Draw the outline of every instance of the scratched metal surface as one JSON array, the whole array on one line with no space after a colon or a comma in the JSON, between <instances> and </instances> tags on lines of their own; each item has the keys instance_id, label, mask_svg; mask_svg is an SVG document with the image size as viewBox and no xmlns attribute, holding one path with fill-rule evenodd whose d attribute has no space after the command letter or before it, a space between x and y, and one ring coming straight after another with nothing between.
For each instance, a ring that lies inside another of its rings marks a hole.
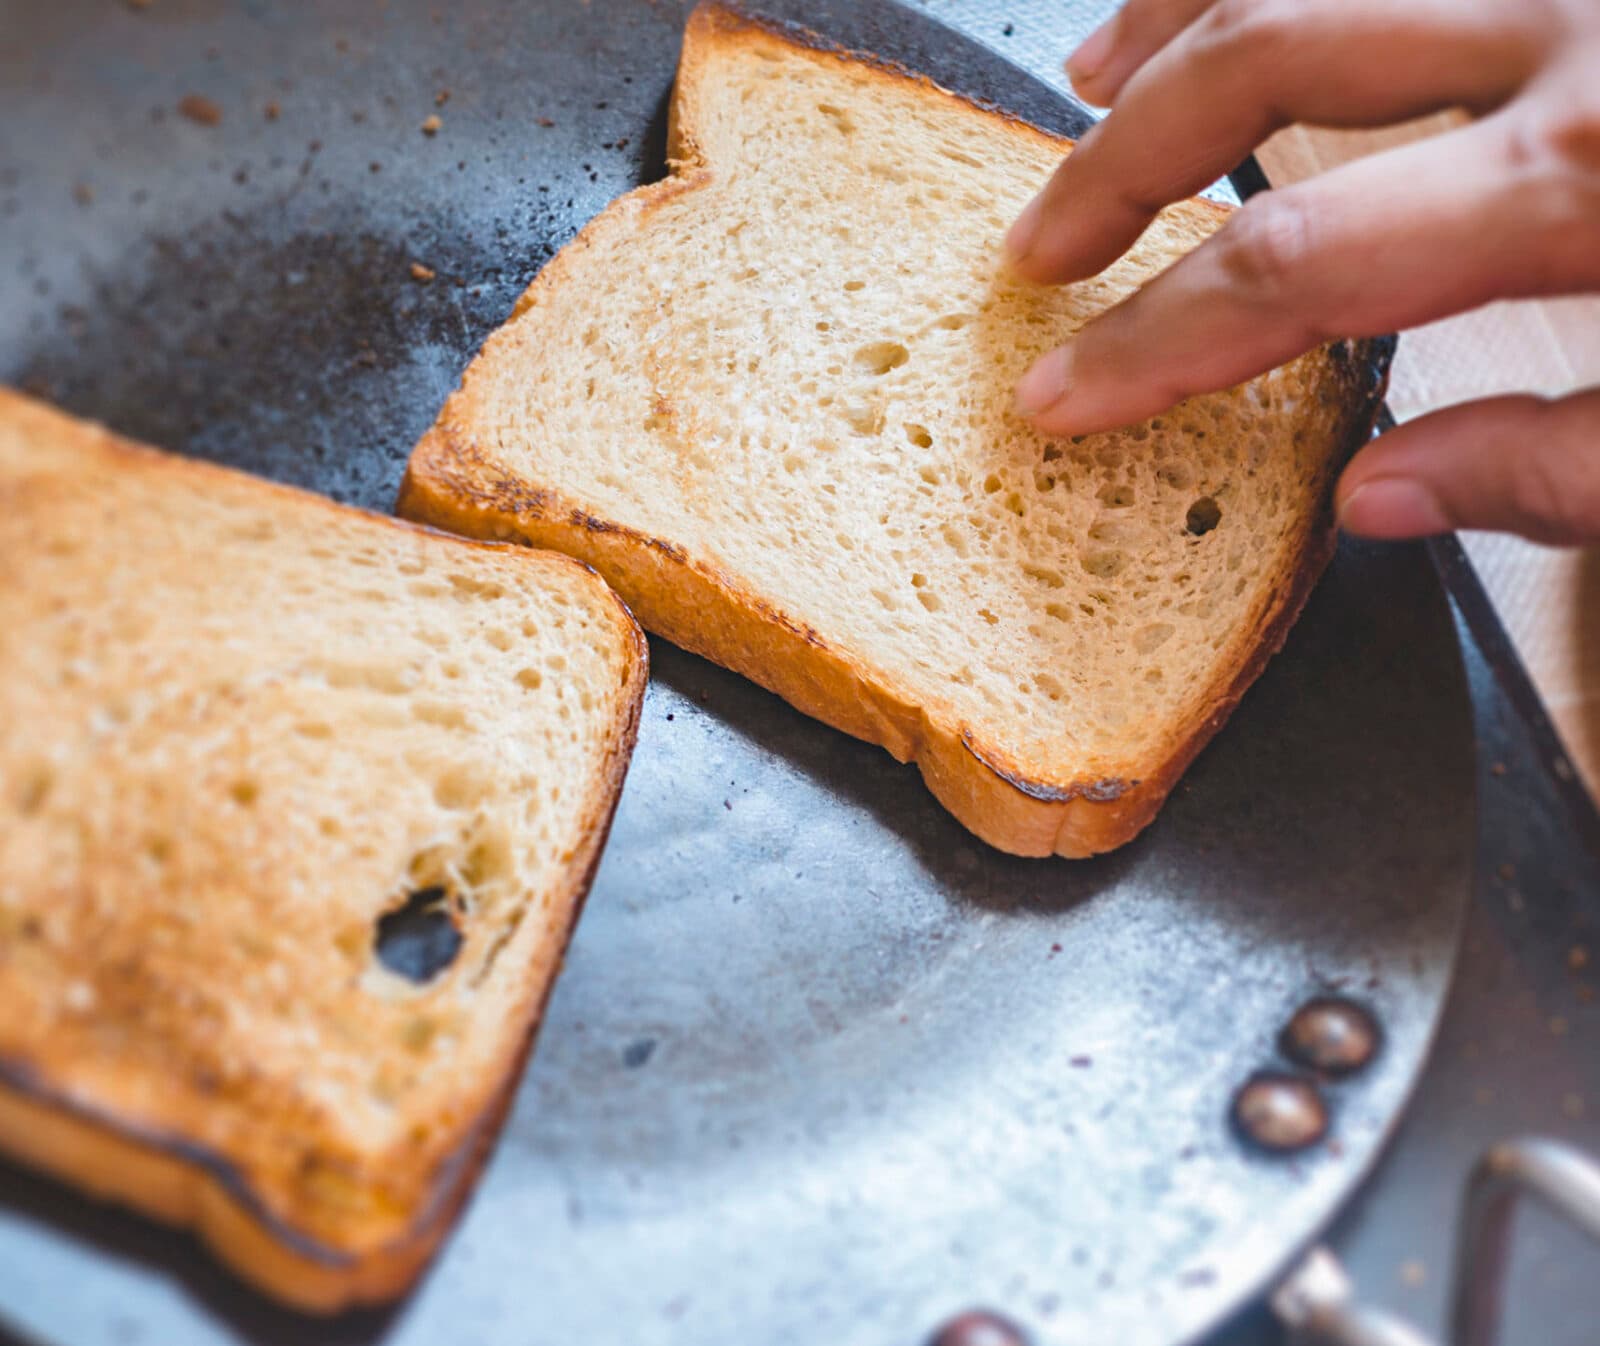
<instances>
[{"instance_id":1,"label":"scratched metal surface","mask_svg":"<svg viewBox=\"0 0 1600 1346\"><path fill-rule=\"evenodd\" d=\"M1012 861L977 846L886 755L818 727L743 681L659 644L644 728L611 846L510 1123L463 1222L419 1291L394 1311L311 1325L241 1292L187 1241L0 1166L0 1317L23 1333L59 1343L385 1342L914 1343L942 1316L976 1301L1002 1305L1045 1341L1165 1346L1192 1339L1249 1296L1332 1215L1374 1158L1422 1063L1448 979L1470 875L1473 779L1467 702L1446 606L1421 552L1347 548L1283 654L1144 840L1086 865ZM481 340L543 260L616 193L660 171L665 106L684 6L664 0L556 0L540 5L342 1L306 6L161 0L147 8L0 0L0 158L0 375L151 441L385 508L408 450ZM1333 1091L1336 1146L1289 1164L1243 1153L1223 1120L1233 1086L1272 1057L1275 1032L1298 1001L1333 984L1355 990L1383 1015L1388 1046L1373 1071ZM990 52L890 3L791 3L783 10L1050 125L1081 127L1081 114ZM1052 5L1059 47L1088 26L1092 6ZM189 92L214 99L222 119L208 127L176 113ZM926 5L977 30L1004 6Z\"/></svg>"}]
</instances>

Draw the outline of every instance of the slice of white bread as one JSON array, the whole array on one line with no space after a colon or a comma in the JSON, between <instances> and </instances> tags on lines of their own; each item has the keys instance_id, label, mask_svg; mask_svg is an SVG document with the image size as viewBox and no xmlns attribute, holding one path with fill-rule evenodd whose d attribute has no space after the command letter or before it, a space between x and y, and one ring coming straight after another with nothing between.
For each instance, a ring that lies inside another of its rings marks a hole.
<instances>
[{"instance_id":1,"label":"slice of white bread","mask_svg":"<svg viewBox=\"0 0 1600 1346\"><path fill-rule=\"evenodd\" d=\"M0 1006L0 1149L95 1193L196 1230L232 1268L271 1294L313 1311L396 1296L420 1271L464 1201L512 1094L606 834L631 750L647 671L644 639L624 607L592 572L563 556L464 542L205 464L168 457L0 389Z\"/></svg>"},{"instance_id":2,"label":"slice of white bread","mask_svg":"<svg viewBox=\"0 0 1600 1346\"><path fill-rule=\"evenodd\" d=\"M1003 266L1003 229L1071 146L914 77L703 4L689 21L672 110L670 179L620 198L546 267L475 361L409 464L400 511L457 531L560 549L594 564L651 630L751 677L816 717L916 762L938 798L977 835L1012 853L1081 856L1118 846L1139 831L1278 646L1333 549L1330 485L1344 458L1370 433L1388 354L1386 343L1333 344L1230 393L1200 398L1124 432L1052 441L1012 414L1012 386L1031 361L1217 229L1228 211L1200 199L1169 209L1125 259L1094 280L1053 291L1024 285Z\"/></svg>"}]
</instances>

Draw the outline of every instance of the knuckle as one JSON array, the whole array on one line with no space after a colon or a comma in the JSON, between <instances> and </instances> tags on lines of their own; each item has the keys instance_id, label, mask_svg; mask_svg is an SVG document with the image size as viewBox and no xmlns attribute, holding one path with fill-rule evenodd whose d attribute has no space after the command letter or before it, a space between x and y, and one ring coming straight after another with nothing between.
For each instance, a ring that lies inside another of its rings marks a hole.
<instances>
[{"instance_id":1,"label":"knuckle","mask_svg":"<svg viewBox=\"0 0 1600 1346\"><path fill-rule=\"evenodd\" d=\"M1289 193L1258 196L1244 206L1217 237L1222 268L1230 283L1257 300L1269 300L1286 289L1303 268L1313 248L1313 231L1309 213Z\"/></svg>"},{"instance_id":2,"label":"knuckle","mask_svg":"<svg viewBox=\"0 0 1600 1346\"><path fill-rule=\"evenodd\" d=\"M1591 94L1557 101L1509 122L1505 142L1505 159L1521 198L1517 208L1530 227L1549 242L1540 252L1541 271L1548 271L1551 285L1600 281L1600 87Z\"/></svg>"},{"instance_id":3,"label":"knuckle","mask_svg":"<svg viewBox=\"0 0 1600 1346\"><path fill-rule=\"evenodd\" d=\"M1553 163L1589 174L1600 174L1600 86L1585 83L1582 87L1561 89L1557 96L1537 101L1527 115L1512 122L1508 149L1513 162L1519 166L1541 166Z\"/></svg>"}]
</instances>

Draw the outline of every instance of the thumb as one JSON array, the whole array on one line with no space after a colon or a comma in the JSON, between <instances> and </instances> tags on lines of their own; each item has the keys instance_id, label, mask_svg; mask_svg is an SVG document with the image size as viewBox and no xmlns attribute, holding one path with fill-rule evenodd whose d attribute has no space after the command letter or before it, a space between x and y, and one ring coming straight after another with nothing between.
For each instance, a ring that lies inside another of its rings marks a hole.
<instances>
[{"instance_id":1,"label":"thumb","mask_svg":"<svg viewBox=\"0 0 1600 1346\"><path fill-rule=\"evenodd\" d=\"M1598 387L1553 401L1531 396L1501 397L1457 406L1418 418L1387 433L1359 453L1343 473L1336 495L1340 526L1355 534L1387 539L1420 537L1463 528L1513 532L1537 542L1560 545L1600 541L1600 391Z\"/></svg>"}]
</instances>

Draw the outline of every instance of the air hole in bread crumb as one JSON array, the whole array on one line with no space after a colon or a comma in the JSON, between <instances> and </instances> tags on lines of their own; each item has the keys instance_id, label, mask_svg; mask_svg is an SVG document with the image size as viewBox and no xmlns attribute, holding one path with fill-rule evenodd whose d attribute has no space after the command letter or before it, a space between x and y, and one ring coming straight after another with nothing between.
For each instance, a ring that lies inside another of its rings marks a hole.
<instances>
[{"instance_id":1,"label":"air hole in bread crumb","mask_svg":"<svg viewBox=\"0 0 1600 1346\"><path fill-rule=\"evenodd\" d=\"M412 715L421 722L456 731L465 731L469 726L468 718L464 710L459 707L433 702L418 702L412 706Z\"/></svg>"},{"instance_id":2,"label":"air hole in bread crumb","mask_svg":"<svg viewBox=\"0 0 1600 1346\"><path fill-rule=\"evenodd\" d=\"M987 167L983 162L965 151L956 147L948 145L941 145L938 152L946 158L969 167L981 169Z\"/></svg>"},{"instance_id":3,"label":"air hole in bread crumb","mask_svg":"<svg viewBox=\"0 0 1600 1346\"><path fill-rule=\"evenodd\" d=\"M852 280L844 283L844 291L852 293L859 292L865 288L865 282L858 280Z\"/></svg>"},{"instance_id":4,"label":"air hole in bread crumb","mask_svg":"<svg viewBox=\"0 0 1600 1346\"><path fill-rule=\"evenodd\" d=\"M1025 575L1051 588L1061 588L1065 586L1065 577L1061 572L1053 568L1040 566L1029 563L1023 563L1021 569Z\"/></svg>"},{"instance_id":5,"label":"air hole in bread crumb","mask_svg":"<svg viewBox=\"0 0 1600 1346\"><path fill-rule=\"evenodd\" d=\"M878 342L869 344L856 351L855 361L874 375L882 376L906 364L910 356L909 350L902 344L895 342Z\"/></svg>"},{"instance_id":6,"label":"air hole in bread crumb","mask_svg":"<svg viewBox=\"0 0 1600 1346\"><path fill-rule=\"evenodd\" d=\"M1098 500L1109 508L1121 509L1133 506L1136 501L1136 493L1130 485L1113 483L1103 486L1098 493Z\"/></svg>"},{"instance_id":7,"label":"air hole in bread crumb","mask_svg":"<svg viewBox=\"0 0 1600 1346\"><path fill-rule=\"evenodd\" d=\"M1186 531L1197 536L1207 534L1219 525L1221 516L1220 507L1214 497L1206 496L1193 501L1187 512L1185 522Z\"/></svg>"},{"instance_id":8,"label":"air hole in bread crumb","mask_svg":"<svg viewBox=\"0 0 1600 1346\"><path fill-rule=\"evenodd\" d=\"M1156 622L1145 626L1134 634L1134 648L1141 654L1153 653L1175 633L1176 627L1170 623Z\"/></svg>"},{"instance_id":9,"label":"air hole in bread crumb","mask_svg":"<svg viewBox=\"0 0 1600 1346\"><path fill-rule=\"evenodd\" d=\"M442 773L435 783L434 792L435 802L442 808L453 810L467 810L475 807L489 792L489 785L476 770L467 766L458 766Z\"/></svg>"},{"instance_id":10,"label":"air hole in bread crumb","mask_svg":"<svg viewBox=\"0 0 1600 1346\"><path fill-rule=\"evenodd\" d=\"M488 600L496 600L506 596L506 588L499 582L468 574L452 573L447 578L457 597L464 599L470 598Z\"/></svg>"},{"instance_id":11,"label":"air hole in bread crumb","mask_svg":"<svg viewBox=\"0 0 1600 1346\"><path fill-rule=\"evenodd\" d=\"M926 449L932 446L933 439L929 431L924 426L913 424L906 424L905 429L906 437L910 443L917 447Z\"/></svg>"},{"instance_id":12,"label":"air hole in bread crumb","mask_svg":"<svg viewBox=\"0 0 1600 1346\"><path fill-rule=\"evenodd\" d=\"M942 603L936 594L925 591L919 591L917 597L922 606L930 612L939 612L942 608Z\"/></svg>"},{"instance_id":13,"label":"air hole in bread crumb","mask_svg":"<svg viewBox=\"0 0 1600 1346\"><path fill-rule=\"evenodd\" d=\"M295 727L294 732L300 737L313 740L327 740L333 737L334 732L331 725L323 722L300 722Z\"/></svg>"},{"instance_id":14,"label":"air hole in bread crumb","mask_svg":"<svg viewBox=\"0 0 1600 1346\"><path fill-rule=\"evenodd\" d=\"M251 779L242 779L234 782L229 788L229 794L233 801L241 807L248 808L253 807L259 798L260 790L259 783Z\"/></svg>"},{"instance_id":15,"label":"air hole in bread crumb","mask_svg":"<svg viewBox=\"0 0 1600 1346\"><path fill-rule=\"evenodd\" d=\"M843 410L845 419L855 433L867 436L875 435L881 432L885 419L882 405L875 402L853 402L846 405Z\"/></svg>"},{"instance_id":16,"label":"air hole in bread crumb","mask_svg":"<svg viewBox=\"0 0 1600 1346\"><path fill-rule=\"evenodd\" d=\"M979 608L979 615L984 618L986 623L992 625L998 624L999 618L990 610L986 608Z\"/></svg>"},{"instance_id":17,"label":"air hole in bread crumb","mask_svg":"<svg viewBox=\"0 0 1600 1346\"><path fill-rule=\"evenodd\" d=\"M815 329L819 332L825 333L832 330L832 324L826 321L818 321L815 325ZM804 386L801 391L805 391ZM815 385L811 385L813 389Z\"/></svg>"},{"instance_id":18,"label":"air hole in bread crumb","mask_svg":"<svg viewBox=\"0 0 1600 1346\"><path fill-rule=\"evenodd\" d=\"M935 323L935 327L945 330L959 330L965 327L971 320L968 314L952 314L940 317Z\"/></svg>"},{"instance_id":19,"label":"air hole in bread crumb","mask_svg":"<svg viewBox=\"0 0 1600 1346\"><path fill-rule=\"evenodd\" d=\"M24 816L34 815L41 810L54 783L54 774L48 767L41 765L35 767L24 774L18 797L17 806L20 813Z\"/></svg>"},{"instance_id":20,"label":"air hole in bread crumb","mask_svg":"<svg viewBox=\"0 0 1600 1346\"><path fill-rule=\"evenodd\" d=\"M509 883L515 876L514 850L508 833L503 827L486 825L472 842L460 866L461 880L471 895L481 895L486 890ZM556 792L552 791L552 800L559 798Z\"/></svg>"},{"instance_id":21,"label":"air hole in bread crumb","mask_svg":"<svg viewBox=\"0 0 1600 1346\"><path fill-rule=\"evenodd\" d=\"M374 953L379 962L391 972L418 985L432 981L456 959L463 942L445 887L436 885L416 890L408 895L403 905L379 918L375 929Z\"/></svg>"},{"instance_id":22,"label":"air hole in bread crumb","mask_svg":"<svg viewBox=\"0 0 1600 1346\"><path fill-rule=\"evenodd\" d=\"M842 135L851 136L856 130L856 123L847 111L834 105L824 103L818 105L818 110Z\"/></svg>"},{"instance_id":23,"label":"air hole in bread crumb","mask_svg":"<svg viewBox=\"0 0 1600 1346\"><path fill-rule=\"evenodd\" d=\"M986 494L994 494L1001 490L1003 484L1000 478L994 474L990 474L985 480L983 484L983 488Z\"/></svg>"},{"instance_id":24,"label":"air hole in bread crumb","mask_svg":"<svg viewBox=\"0 0 1600 1346\"><path fill-rule=\"evenodd\" d=\"M526 690L532 691L537 690L543 685L543 675L538 669L528 668L519 671L516 676L517 683Z\"/></svg>"}]
</instances>

